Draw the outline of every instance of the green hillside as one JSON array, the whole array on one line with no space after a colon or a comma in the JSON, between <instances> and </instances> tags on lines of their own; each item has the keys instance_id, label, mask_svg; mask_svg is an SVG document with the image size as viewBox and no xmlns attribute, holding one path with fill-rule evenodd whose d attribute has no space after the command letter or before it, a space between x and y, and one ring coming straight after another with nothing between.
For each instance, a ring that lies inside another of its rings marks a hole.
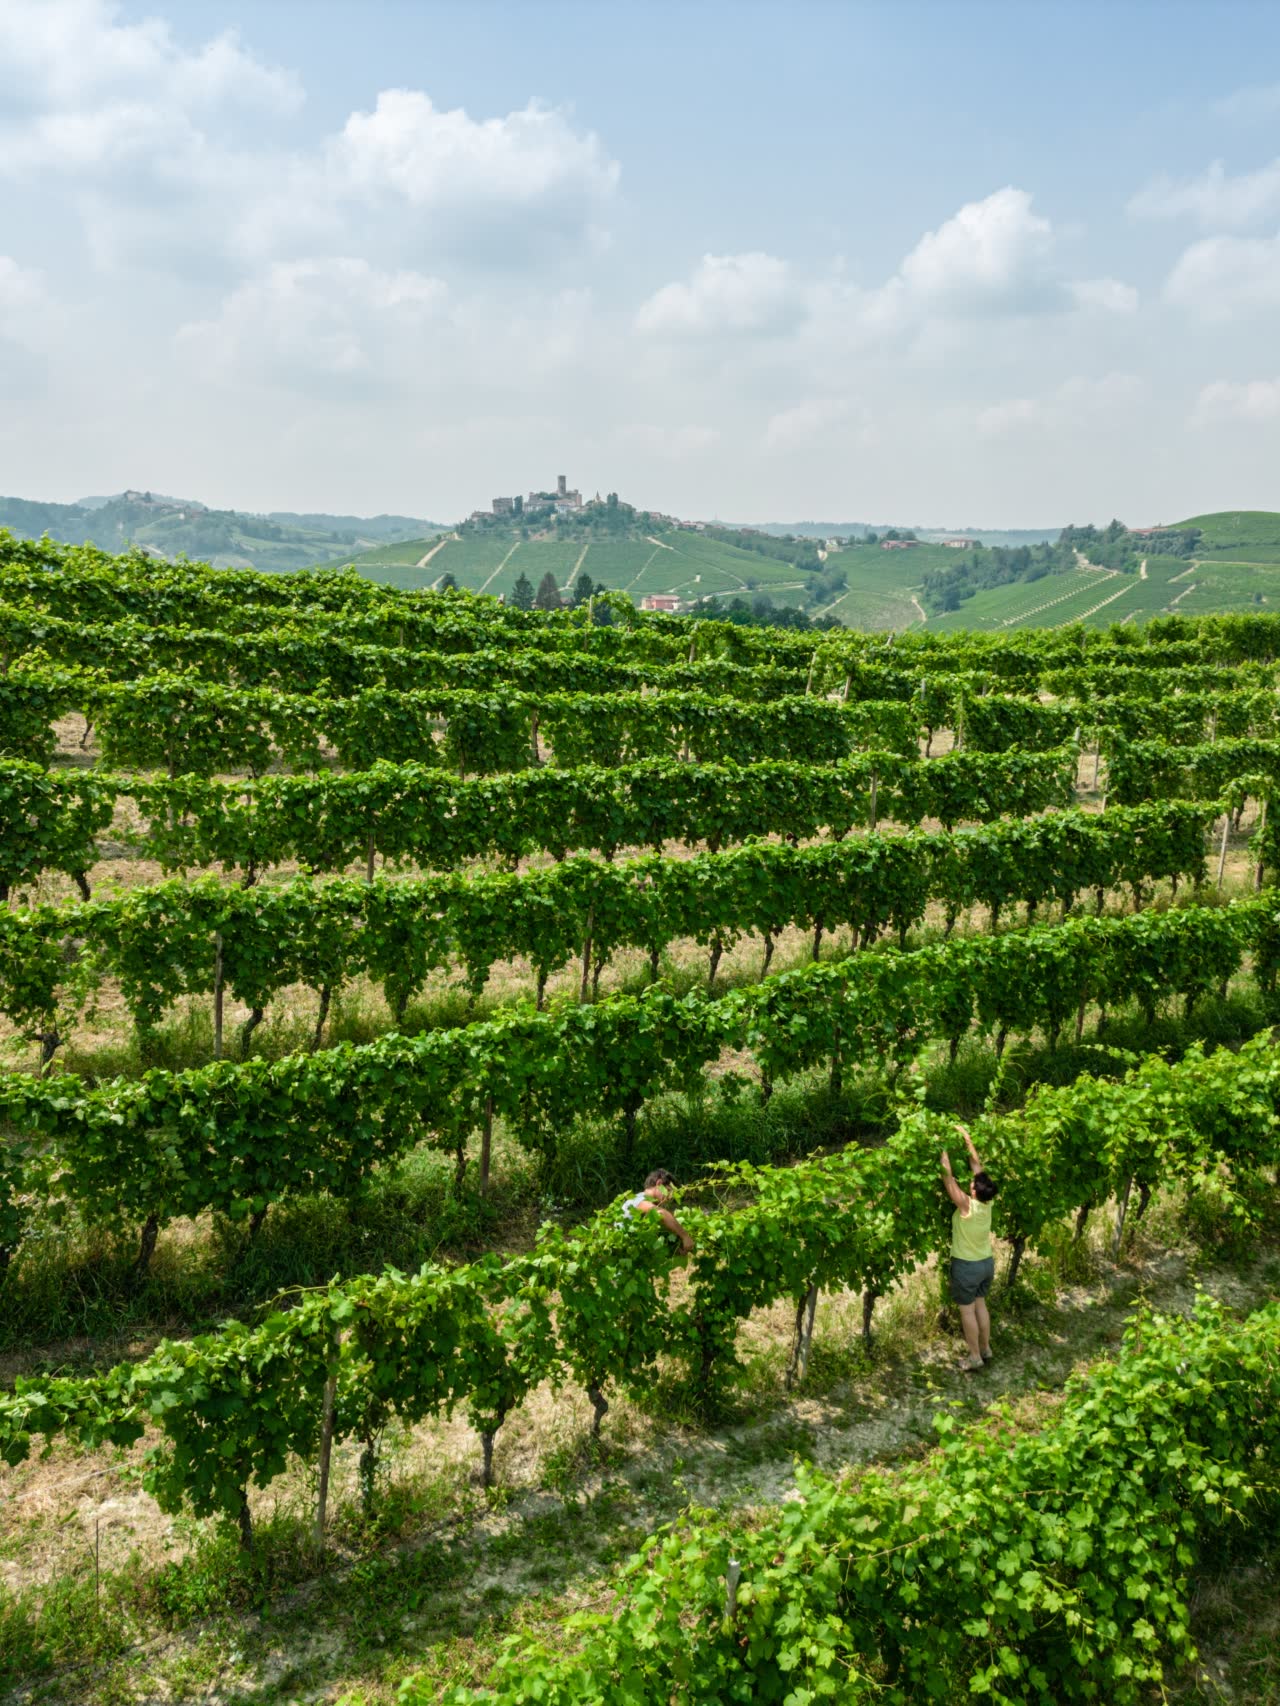
<instances>
[{"instance_id":1,"label":"green hillside","mask_svg":"<svg viewBox=\"0 0 1280 1706\"><path fill-rule=\"evenodd\" d=\"M1198 529L1203 536L1195 551L1198 559L1254 564L1265 563L1280 564L1280 513L1264 511L1219 512L1190 518L1179 526Z\"/></svg>"},{"instance_id":2,"label":"green hillside","mask_svg":"<svg viewBox=\"0 0 1280 1706\"><path fill-rule=\"evenodd\" d=\"M1169 612L1198 615L1280 607L1280 513L1257 511L1208 513L1173 524L1170 530L1201 534L1187 557L1142 552L1144 534L1129 536L1139 566L1136 573L1101 567L1078 567L979 591L954 611L929 616L927 627L942 631L972 630L989 631L1019 627L1061 626L1074 622L1100 627L1116 622L1142 622Z\"/></svg>"},{"instance_id":3,"label":"green hillside","mask_svg":"<svg viewBox=\"0 0 1280 1706\"><path fill-rule=\"evenodd\" d=\"M922 544L904 549L886 549L881 543L860 541L827 556L825 567L829 574L844 574L847 590L828 605L828 613L847 626L866 630L901 629L920 623L924 611L913 595L918 594L926 571L943 567L955 554L938 544Z\"/></svg>"},{"instance_id":4,"label":"green hillside","mask_svg":"<svg viewBox=\"0 0 1280 1706\"><path fill-rule=\"evenodd\" d=\"M384 515L370 518L277 512L270 515L209 508L197 502L133 490L108 498L92 498L71 505L0 496L0 525L27 539L48 535L67 544L92 544L114 553L140 545L169 558L187 556L223 567L250 567L287 572L369 547L389 548L380 542L420 535L434 525L416 518ZM418 557L428 547L419 540Z\"/></svg>"},{"instance_id":5,"label":"green hillside","mask_svg":"<svg viewBox=\"0 0 1280 1706\"><path fill-rule=\"evenodd\" d=\"M464 529L442 540L426 538L384 546L341 560L381 582L401 586L431 586L450 573L461 588L509 597L522 573L535 588L549 572L563 595L580 574L587 574L595 585L626 593L638 602L647 595L670 594L690 602L708 598L720 601L766 595L777 605L811 605L815 585L822 591L823 578L789 563L686 529L646 523L624 533L596 536L575 531L523 537L519 528Z\"/></svg>"}]
</instances>

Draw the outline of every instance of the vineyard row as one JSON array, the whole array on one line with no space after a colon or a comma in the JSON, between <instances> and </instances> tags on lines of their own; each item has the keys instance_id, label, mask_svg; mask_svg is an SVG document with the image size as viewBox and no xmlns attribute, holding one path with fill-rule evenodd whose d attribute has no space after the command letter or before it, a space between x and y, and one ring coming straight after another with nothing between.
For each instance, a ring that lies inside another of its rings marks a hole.
<instances>
[{"instance_id":1,"label":"vineyard row","mask_svg":"<svg viewBox=\"0 0 1280 1706\"><path fill-rule=\"evenodd\" d=\"M477 1023L266 1061L258 1058L87 1086L75 1078L8 1075L0 1081L0 1108L15 1134L0 1155L0 1260L19 1248L41 1204L73 1204L90 1225L141 1233L144 1266L162 1225L212 1209L257 1224L272 1202L299 1192L355 1198L374 1168L426 1142L453 1154L458 1189L465 1181L473 1138L480 1137L480 1184L486 1186L494 1119L530 1152L553 1156L563 1136L581 1121L617 1122L628 1155L644 1103L669 1092L701 1093L727 1050L753 1061L764 1101L778 1082L821 1068L838 1094L847 1071L869 1064L899 1068L940 1039L955 1053L975 1022L1002 1053L1008 1037L1043 1032L1053 1047L1074 1017L1078 1037L1089 1004L1108 1010L1135 999L1150 1019L1166 999L1194 1000L1225 985L1250 953L1260 986L1272 991L1280 963L1280 916L1269 899L1223 907L1194 906L1121 918L1076 918L1060 924L953 940L906 952L884 945L837 962L819 962L713 998L661 990L547 1011L514 1011Z\"/></svg>"},{"instance_id":2,"label":"vineyard row","mask_svg":"<svg viewBox=\"0 0 1280 1706\"><path fill-rule=\"evenodd\" d=\"M1119 699L1114 722L1129 700L1161 697L1175 684L1178 694L1218 695L1223 667L1213 662L1180 660L1175 679L1161 653L1135 662L1071 664L1017 676L977 667L965 655L923 653L916 667L884 648L864 658L826 643L816 645L805 665L744 664L713 656L699 661L634 661L599 650L550 646L481 647L466 653L414 645L377 645L352 636L343 618L319 625L295 624L250 633L147 624L135 618L111 624L64 620L38 607L0 606L0 669L52 663L97 672L103 680L119 682L175 671L221 685L346 696L371 688L417 691L632 692L648 689L719 694L746 701L766 701L791 695L838 693L844 700L910 701L928 727L952 726L961 694L1050 691L1067 699ZM1233 679L1253 693L1273 686L1274 665L1242 664L1233 669ZM1213 707L1206 704L1199 717L1206 722Z\"/></svg>"},{"instance_id":3,"label":"vineyard row","mask_svg":"<svg viewBox=\"0 0 1280 1706\"><path fill-rule=\"evenodd\" d=\"M480 857L515 861L534 853L595 852L611 859L621 848L704 844L711 849L772 833L805 840L826 832L836 839L885 819L911 825L935 818L946 828L1072 804L1077 755L1071 750L1041 754L958 752L927 761L874 752L826 766L772 760L744 767L651 760L623 768L537 769L463 781L435 768L377 762L368 770L226 782L187 777L143 781L95 771L50 771L36 765L0 760L0 898L49 869L72 876L89 899L88 871L98 858L100 836L176 872L218 864L249 882L273 866L294 862L325 872L382 859L449 871ZM118 802L128 803L123 823L115 823ZM1251 747L1251 769L1264 766Z\"/></svg>"},{"instance_id":4,"label":"vineyard row","mask_svg":"<svg viewBox=\"0 0 1280 1706\"><path fill-rule=\"evenodd\" d=\"M709 986L726 951L742 936L762 937L767 972L778 933L790 925L812 932L815 960L825 932L849 927L863 948L891 926L902 944L934 900L944 907L948 926L975 904L988 907L993 929L1006 906L1058 903L1067 911L1080 894L1129 886L1138 905L1146 882L1203 878L1206 830L1220 809L1215 805L1177 802L1092 813L1055 813L947 833L879 834L803 847L772 843L684 858L656 855L615 863L579 857L521 874L487 873L393 880L296 880L282 887L232 886L213 878L136 888L112 900L0 913L0 1011L24 1036L42 1041L46 1064L71 1032L76 1012L99 994L106 979L116 979L140 1035L152 1031L179 996L213 996L216 1049L220 1053L225 996L251 1009L241 1051L270 1001L291 984L312 987L320 997L319 1047L332 994L360 974L380 985L397 1024L432 972L460 965L473 998L482 992L495 964L525 958L535 973L539 1009L548 977L572 963L581 967L580 997L585 1000L613 955L626 947L646 952L656 982L661 952L675 941L692 939L709 949Z\"/></svg>"},{"instance_id":5,"label":"vineyard row","mask_svg":"<svg viewBox=\"0 0 1280 1706\"><path fill-rule=\"evenodd\" d=\"M1194 1657L1190 1634L1193 1571L1218 1548L1257 1545L1280 1508L1280 1306L1271 1304L1239 1325L1202 1295L1192 1319L1138 1314L1117 1357L1069 1380L1061 1406L1037 1433L937 1416L938 1448L922 1462L867 1470L854 1481L799 1468L796 1496L744 1523L698 1511L657 1536L600 1587L609 1609L574 1616L570 1648L509 1636L485 1687L445 1686L422 1676L401 1684L400 1706L631 1706L638 1701L838 1701L847 1706L899 1701L1109 1702L1109 1706L1141 1706Z\"/></svg>"},{"instance_id":6,"label":"vineyard row","mask_svg":"<svg viewBox=\"0 0 1280 1706\"><path fill-rule=\"evenodd\" d=\"M460 775L483 775L542 767L618 766L656 758L747 764L773 757L800 762L833 762L868 747L914 756L939 725L955 729L957 745L975 751L1044 751L1081 737L1108 753L1120 739L1151 735L1170 743L1201 744L1207 735L1275 737L1279 702L1274 691L1045 702L1014 695L926 692L911 700L836 700L801 694L758 703L698 693L582 693L366 688L349 697L217 686L177 673L111 683L82 670L23 668L0 678L0 752L47 765L57 749L56 723L77 710L86 718L82 746L94 729L105 766L206 776L243 771L254 777L279 764L303 772L320 769L331 751L346 768L366 769L371 757L443 767Z\"/></svg>"},{"instance_id":7,"label":"vineyard row","mask_svg":"<svg viewBox=\"0 0 1280 1706\"><path fill-rule=\"evenodd\" d=\"M17 540L0 530L0 594L5 601L43 606L59 613L73 608L86 623L140 618L144 623L250 632L285 621L325 624L372 643L466 652L494 645L535 643L545 648L588 646L592 652L653 662L684 662L694 625L687 619L619 609L613 628L588 627L586 609L555 613L525 612L476 595L401 591L378 585L353 571L303 571L289 575L213 569L197 563L160 563L140 553L113 557L94 548ZM1000 635L905 634L893 637L893 653L915 667L991 669L1008 679L1036 683L1042 670L1096 660L1174 668L1280 660L1280 617L1262 613L1156 619L1140 629L1074 629ZM697 655L807 669L816 636L697 620ZM838 630L816 637L818 647L847 659L883 656L886 642L881 635Z\"/></svg>"},{"instance_id":8,"label":"vineyard row","mask_svg":"<svg viewBox=\"0 0 1280 1706\"><path fill-rule=\"evenodd\" d=\"M362 1441L369 1486L378 1435L393 1417L408 1426L463 1406L483 1438L487 1480L495 1433L533 1388L571 1378L591 1395L599 1425L610 1388L651 1389L659 1357L684 1362L687 1382L705 1401L735 1372L738 1322L782 1299L799 1307L819 1291L862 1291L868 1332L875 1300L945 1242L947 1222L936 1164L951 1123L917 1109L879 1149L856 1149L778 1169L736 1169L755 1200L730 1212L680 1211L696 1243L679 1301L665 1289L675 1256L655 1217L626 1220L615 1205L572 1234L547 1224L534 1251L506 1262L489 1255L465 1267L354 1278L302 1296L295 1307L251 1328L237 1323L187 1342L164 1342L141 1361L83 1377L22 1379L0 1402L0 1456L21 1462L34 1436L66 1435L82 1445L129 1444L150 1425L160 1436L143 1481L164 1509L233 1517L249 1537L248 1487L269 1485L294 1458L313 1459L322 1436ZM1190 1182L1243 1211L1242 1181L1274 1170L1280 1155L1280 1057L1266 1034L1233 1053L1190 1054L1176 1066L1150 1056L1118 1082L1082 1078L1068 1087L1039 1090L1017 1114L980 1121L976 1139L1001 1188L998 1229L1021 1257L1075 1211L1080 1216L1136 1184L1142 1202L1159 1186Z\"/></svg>"}]
</instances>

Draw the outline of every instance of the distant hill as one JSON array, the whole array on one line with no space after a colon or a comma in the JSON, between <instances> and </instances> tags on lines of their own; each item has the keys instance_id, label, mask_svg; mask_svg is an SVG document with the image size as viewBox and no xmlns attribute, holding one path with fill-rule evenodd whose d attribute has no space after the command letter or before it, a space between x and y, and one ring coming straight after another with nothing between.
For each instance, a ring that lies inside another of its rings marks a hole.
<instances>
[{"instance_id":1,"label":"distant hill","mask_svg":"<svg viewBox=\"0 0 1280 1706\"><path fill-rule=\"evenodd\" d=\"M995 631L1021 627L1062 626L1076 621L1095 627L1116 622L1142 623L1162 615L1200 615L1280 609L1280 513L1261 511L1203 513L1177 522L1125 528L1115 521L1107 529L1065 528L1056 547L1032 547L1030 564L1010 563L1019 572L1003 575L991 572L1011 562L1009 553L960 552L955 567L924 574L920 595L929 608L927 628Z\"/></svg>"},{"instance_id":2,"label":"distant hill","mask_svg":"<svg viewBox=\"0 0 1280 1706\"><path fill-rule=\"evenodd\" d=\"M762 612L769 608L793 623L818 614L840 590L826 564L826 552L819 540L767 535L761 530L742 531L714 524L688 524L627 504L614 495L559 513L553 505L519 514L475 516L445 536L415 538L339 559L379 582L408 588L437 586L448 577L465 589L513 598L537 591L548 574L563 599L586 577L594 590L624 591L637 602L650 595L674 597L683 607Z\"/></svg>"},{"instance_id":3,"label":"distant hill","mask_svg":"<svg viewBox=\"0 0 1280 1706\"><path fill-rule=\"evenodd\" d=\"M1196 555L1221 561L1229 560L1250 563L1280 563L1280 513L1265 511L1223 511L1197 516L1173 525L1180 529L1197 529L1202 536L1196 548Z\"/></svg>"},{"instance_id":4,"label":"distant hill","mask_svg":"<svg viewBox=\"0 0 1280 1706\"><path fill-rule=\"evenodd\" d=\"M266 570L292 570L391 541L438 532L437 524L421 518L385 515L375 517L277 512L266 515L210 508L195 500L173 498L146 491L132 490L109 497L91 497L72 504L46 503L12 497L0 497L0 524L25 537L49 536L70 544L90 543L116 552L136 543L171 558L182 555L209 561L220 567L252 566Z\"/></svg>"},{"instance_id":5,"label":"distant hill","mask_svg":"<svg viewBox=\"0 0 1280 1706\"><path fill-rule=\"evenodd\" d=\"M1054 541L1061 531L1060 527L1029 529L988 529L927 527L904 523L868 523L859 521L831 522L816 521L752 523L724 523L716 521L708 525L731 529L746 528L773 536L817 539L861 540L873 533L878 537L889 531L908 531L924 542L936 542L949 538L966 538L982 544L1014 547Z\"/></svg>"},{"instance_id":6,"label":"distant hill","mask_svg":"<svg viewBox=\"0 0 1280 1706\"><path fill-rule=\"evenodd\" d=\"M969 528L945 529L920 527L914 530L919 538L927 543L935 543L948 539L966 539L983 546L1015 548L1051 542L1057 539L1062 531L1061 527L1038 529L977 529Z\"/></svg>"}]
</instances>

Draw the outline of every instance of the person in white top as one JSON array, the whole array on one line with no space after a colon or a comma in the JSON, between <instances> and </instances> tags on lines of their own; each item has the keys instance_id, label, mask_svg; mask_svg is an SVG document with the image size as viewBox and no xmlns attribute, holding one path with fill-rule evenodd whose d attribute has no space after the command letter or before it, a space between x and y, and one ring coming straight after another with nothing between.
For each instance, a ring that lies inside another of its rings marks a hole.
<instances>
[{"instance_id":1,"label":"person in white top","mask_svg":"<svg viewBox=\"0 0 1280 1706\"><path fill-rule=\"evenodd\" d=\"M663 1227L679 1240L686 1255L694 1249L694 1240L666 1205L675 1182L672 1174L667 1169L655 1169L646 1177L643 1190L624 1202L623 1212L628 1218L633 1214L657 1214Z\"/></svg>"}]
</instances>

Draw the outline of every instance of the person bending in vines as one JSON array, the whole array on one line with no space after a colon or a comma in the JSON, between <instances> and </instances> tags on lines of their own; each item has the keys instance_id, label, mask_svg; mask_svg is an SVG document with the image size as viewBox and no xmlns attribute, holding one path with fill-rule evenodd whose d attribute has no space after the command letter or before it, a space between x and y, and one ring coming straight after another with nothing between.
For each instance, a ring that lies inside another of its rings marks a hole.
<instances>
[{"instance_id":1,"label":"person bending in vines","mask_svg":"<svg viewBox=\"0 0 1280 1706\"><path fill-rule=\"evenodd\" d=\"M675 1183L673 1174L665 1169L654 1169L646 1177L642 1191L626 1201L623 1208L624 1215L655 1213L666 1230L678 1239L685 1254L693 1252L694 1240L666 1205Z\"/></svg>"},{"instance_id":2,"label":"person bending in vines","mask_svg":"<svg viewBox=\"0 0 1280 1706\"><path fill-rule=\"evenodd\" d=\"M991 1360L989 1315L985 1299L993 1281L995 1264L991 1233L991 1205L998 1188L986 1173L967 1126L956 1122L965 1143L971 1170L970 1188L967 1193L954 1178L948 1153L944 1150L941 1157L944 1187L953 1205L950 1281L951 1297L958 1306L968 1356L961 1366L966 1372L978 1370Z\"/></svg>"}]
</instances>

